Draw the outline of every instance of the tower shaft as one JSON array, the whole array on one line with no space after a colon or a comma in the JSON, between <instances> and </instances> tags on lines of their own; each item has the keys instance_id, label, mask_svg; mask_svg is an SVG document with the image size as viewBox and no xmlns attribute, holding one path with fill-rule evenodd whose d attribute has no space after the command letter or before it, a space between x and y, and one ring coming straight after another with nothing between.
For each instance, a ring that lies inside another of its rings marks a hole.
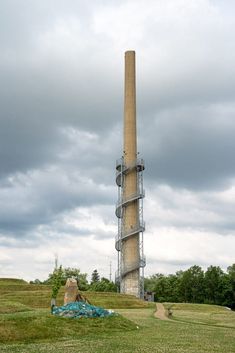
<instances>
[{"instance_id":1,"label":"tower shaft","mask_svg":"<svg viewBox=\"0 0 235 353\"><path fill-rule=\"evenodd\" d=\"M144 227L142 217L142 200L144 196L142 185L142 172L144 168L143 160L137 159L137 142L136 119L136 93L135 70L135 51L127 51L125 54L125 82L124 105L124 132L123 155L122 159L118 162L116 167L117 171L116 181L119 188L119 200L117 205L116 214L119 219L119 224L118 235L116 239L116 248L119 252L118 275L118 281L120 285L120 292L134 295L141 298L143 294L143 279L140 275L140 271L145 265L143 258L143 235Z\"/></svg>"},{"instance_id":2,"label":"tower shaft","mask_svg":"<svg viewBox=\"0 0 235 353\"><path fill-rule=\"evenodd\" d=\"M126 166L135 164L137 153L137 142L136 119L136 93L135 70L135 51L129 51L125 53L125 82L124 105L124 149L123 153L124 159L124 163ZM123 241L122 254L122 268L125 270L136 268L139 261L139 234L137 233ZM138 201L136 200L126 205L123 217L123 224L124 232L128 232L135 228L138 221ZM138 296L139 290L139 268L138 268L128 273L123 277L122 282L123 291L126 293ZM125 177L125 183L123 193L124 200L129 198L137 193L137 173L136 169L132 169Z\"/></svg>"},{"instance_id":3,"label":"tower shaft","mask_svg":"<svg viewBox=\"0 0 235 353\"><path fill-rule=\"evenodd\" d=\"M137 143L136 120L136 84L135 75L136 77L135 70L135 51L129 51L125 53L125 81L124 104L124 161L128 163L132 162L136 159L137 151Z\"/></svg>"}]
</instances>

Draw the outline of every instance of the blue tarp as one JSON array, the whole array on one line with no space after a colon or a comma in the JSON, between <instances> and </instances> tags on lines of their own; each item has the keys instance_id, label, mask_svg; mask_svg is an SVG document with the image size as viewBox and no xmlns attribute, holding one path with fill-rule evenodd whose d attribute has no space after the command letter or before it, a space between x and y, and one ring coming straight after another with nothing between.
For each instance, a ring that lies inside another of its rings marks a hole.
<instances>
[{"instance_id":1,"label":"blue tarp","mask_svg":"<svg viewBox=\"0 0 235 353\"><path fill-rule=\"evenodd\" d=\"M52 312L53 316L54 315L65 317L78 318L84 317L89 318L106 317L116 315L112 310L108 310L98 307L94 306L83 301L78 301L80 302L73 302L63 306L57 307L53 307Z\"/></svg>"}]
</instances>

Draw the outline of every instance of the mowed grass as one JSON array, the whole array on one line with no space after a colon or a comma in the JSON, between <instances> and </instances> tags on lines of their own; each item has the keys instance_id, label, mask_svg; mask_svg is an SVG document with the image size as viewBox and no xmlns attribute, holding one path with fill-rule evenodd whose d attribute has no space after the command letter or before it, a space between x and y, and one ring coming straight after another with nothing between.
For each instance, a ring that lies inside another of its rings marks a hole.
<instances>
[{"instance_id":1,"label":"mowed grass","mask_svg":"<svg viewBox=\"0 0 235 353\"><path fill-rule=\"evenodd\" d=\"M219 306L214 305L198 304L181 304L179 303L175 304L165 303L166 308L170 306L173 313L173 319L178 321L199 324L218 326L231 328L235 328L235 313L227 308Z\"/></svg>"},{"instance_id":2,"label":"mowed grass","mask_svg":"<svg viewBox=\"0 0 235 353\"><path fill-rule=\"evenodd\" d=\"M58 340L83 338L85 336L94 333L95 331L96 335L118 331L128 331L136 329L136 325L129 320L121 316L117 316L104 318L88 319L84 318L80 319L73 319L56 317L51 315L47 310L40 309L30 312L19 313L15 314L1 315L0 320L0 342L3 343L16 342L21 343L40 341L54 341Z\"/></svg>"},{"instance_id":3,"label":"mowed grass","mask_svg":"<svg viewBox=\"0 0 235 353\"><path fill-rule=\"evenodd\" d=\"M97 335L113 332L136 330L136 324L121 315L106 318L86 319L71 319L56 317L50 314L50 303L51 287L44 285L31 285L22 281L4 280L0 280L0 343L5 343L14 342L23 343L35 341L53 341L67 339L73 339L86 336L95 332ZM132 296L119 295L118 293L85 292L83 293L92 304L107 308L140 308L149 307L148 303L142 301ZM58 296L57 305L63 305L64 289L62 288Z\"/></svg>"},{"instance_id":4,"label":"mowed grass","mask_svg":"<svg viewBox=\"0 0 235 353\"><path fill-rule=\"evenodd\" d=\"M84 293L93 304L108 308L114 308L120 315L101 319L69 319L52 316L49 310L51 287L30 285L26 283L16 284L12 281L4 284L0 281L0 353L34 353L38 352L49 353L69 352L74 353L80 352L87 353L99 352L148 353L152 352L161 353L235 353L235 313L221 307L205 305L181 304L165 304L165 307L172 305L173 319L168 321L162 321L154 317L155 305L143 302L131 296L120 295L115 293L100 293L88 292ZM58 301L62 301L63 293L62 290Z\"/></svg>"}]
</instances>

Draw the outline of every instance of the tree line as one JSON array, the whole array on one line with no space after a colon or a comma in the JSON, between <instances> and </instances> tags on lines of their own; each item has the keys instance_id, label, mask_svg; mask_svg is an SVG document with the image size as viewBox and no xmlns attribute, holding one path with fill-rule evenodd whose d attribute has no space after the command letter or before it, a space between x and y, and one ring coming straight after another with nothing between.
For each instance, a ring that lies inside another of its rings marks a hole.
<instances>
[{"instance_id":1,"label":"tree line","mask_svg":"<svg viewBox=\"0 0 235 353\"><path fill-rule=\"evenodd\" d=\"M155 292L155 301L166 302L179 302L200 303L222 305L235 309L235 263L227 268L226 272L222 270L219 266L209 266L205 272L200 266L195 265L184 271L179 271L174 274L165 275L158 273L144 279L145 291ZM88 281L86 273L81 273L80 269L76 268L63 268L61 266L50 273L45 281L36 280L29 283L52 285L56 293L61 286L65 285L67 279L72 277L77 280L79 289L83 291L92 291L117 292L118 288L116 284L105 277L101 277L96 269L92 272L90 282Z\"/></svg>"},{"instance_id":2,"label":"tree line","mask_svg":"<svg viewBox=\"0 0 235 353\"><path fill-rule=\"evenodd\" d=\"M181 302L198 303L213 304L227 306L235 310L235 263L227 268L226 273L218 266L209 266L205 272L200 266L195 265L184 271L179 271L174 274L165 275L158 273L147 278L145 278L145 290L155 292L155 300L162 302Z\"/></svg>"},{"instance_id":3,"label":"tree line","mask_svg":"<svg viewBox=\"0 0 235 353\"><path fill-rule=\"evenodd\" d=\"M55 288L55 292L58 292L59 288L65 284L68 278L75 278L78 284L79 290L83 291L87 291L87 290L91 291L112 292L117 292L117 287L115 283L104 277L101 278L96 268L92 273L90 283L88 280L88 273L81 273L80 268L69 268L71 267L64 268L60 265L57 269L56 267L53 272L49 274L47 279L41 282L39 279L29 282L32 284L42 284L51 285Z\"/></svg>"}]
</instances>

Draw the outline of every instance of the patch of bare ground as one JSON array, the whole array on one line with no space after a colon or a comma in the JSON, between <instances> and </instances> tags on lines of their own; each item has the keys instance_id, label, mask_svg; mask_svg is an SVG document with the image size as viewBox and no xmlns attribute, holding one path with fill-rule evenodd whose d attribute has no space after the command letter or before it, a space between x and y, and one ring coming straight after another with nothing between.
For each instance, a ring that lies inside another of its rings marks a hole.
<instances>
[{"instance_id":1,"label":"patch of bare ground","mask_svg":"<svg viewBox=\"0 0 235 353\"><path fill-rule=\"evenodd\" d=\"M157 303L156 305L156 309L157 309L155 313L154 314L155 317L161 320L170 320L166 313L166 311L162 303Z\"/></svg>"}]
</instances>

